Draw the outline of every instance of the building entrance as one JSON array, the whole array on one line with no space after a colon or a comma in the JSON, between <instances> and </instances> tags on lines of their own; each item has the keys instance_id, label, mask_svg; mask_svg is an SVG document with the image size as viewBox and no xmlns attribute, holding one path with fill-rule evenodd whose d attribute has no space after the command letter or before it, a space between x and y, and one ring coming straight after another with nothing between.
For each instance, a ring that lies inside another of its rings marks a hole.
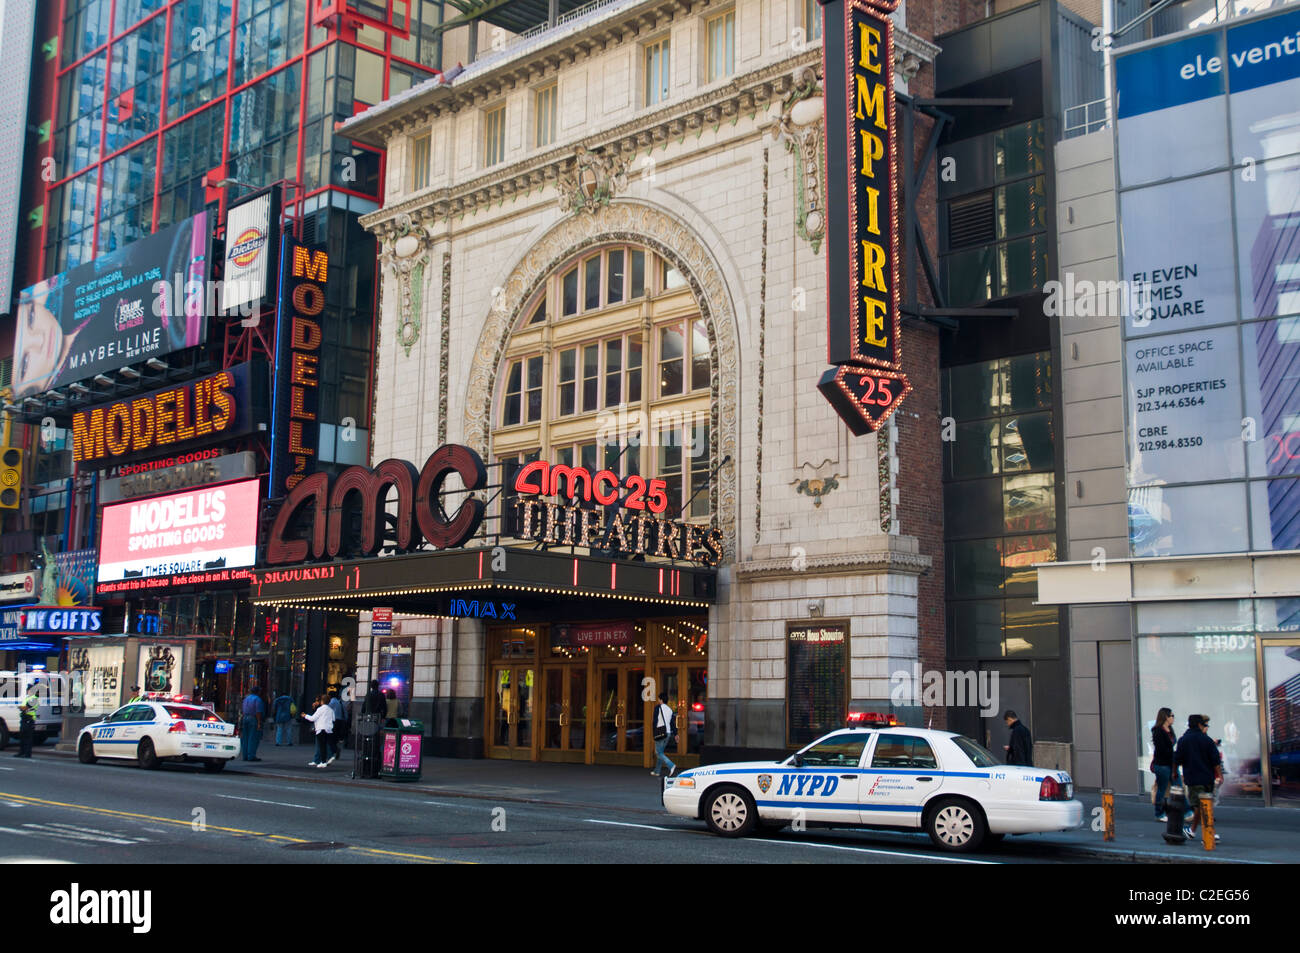
<instances>
[{"instance_id":1,"label":"building entrance","mask_svg":"<svg viewBox=\"0 0 1300 953\"><path fill-rule=\"evenodd\" d=\"M697 765L703 737L707 693L706 618L666 620L622 620L606 623L488 628L487 756L491 757L581 763L606 763L651 767L655 747L646 726L661 690L677 714L678 736L669 756L682 767Z\"/></svg>"}]
</instances>

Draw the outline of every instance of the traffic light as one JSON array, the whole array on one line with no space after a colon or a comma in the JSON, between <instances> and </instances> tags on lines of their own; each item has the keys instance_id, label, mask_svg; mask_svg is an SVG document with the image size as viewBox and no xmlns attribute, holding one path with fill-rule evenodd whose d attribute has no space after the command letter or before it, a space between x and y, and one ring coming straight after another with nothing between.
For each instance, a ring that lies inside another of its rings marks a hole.
<instances>
[{"instance_id":1,"label":"traffic light","mask_svg":"<svg viewBox=\"0 0 1300 953\"><path fill-rule=\"evenodd\" d=\"M0 451L0 508L9 509L17 509L19 505L20 491L22 479L23 450L12 447L3 447Z\"/></svg>"}]
</instances>

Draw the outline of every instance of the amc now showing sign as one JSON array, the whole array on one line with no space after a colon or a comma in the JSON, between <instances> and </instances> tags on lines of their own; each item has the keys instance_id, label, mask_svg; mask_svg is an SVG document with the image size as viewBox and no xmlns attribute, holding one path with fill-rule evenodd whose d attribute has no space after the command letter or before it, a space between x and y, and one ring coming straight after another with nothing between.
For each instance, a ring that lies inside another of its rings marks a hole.
<instances>
[{"instance_id":1,"label":"amc now showing sign","mask_svg":"<svg viewBox=\"0 0 1300 953\"><path fill-rule=\"evenodd\" d=\"M163 577L209 570L251 567L256 561L257 528L261 481L255 479L103 507L98 583L135 578Z\"/></svg>"}]
</instances>

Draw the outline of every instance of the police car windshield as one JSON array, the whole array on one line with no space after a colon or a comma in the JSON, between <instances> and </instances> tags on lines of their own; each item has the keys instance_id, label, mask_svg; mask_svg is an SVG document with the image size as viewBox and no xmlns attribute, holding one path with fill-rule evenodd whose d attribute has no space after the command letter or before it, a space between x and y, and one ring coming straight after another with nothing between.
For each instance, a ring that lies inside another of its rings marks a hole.
<instances>
[{"instance_id":1,"label":"police car windshield","mask_svg":"<svg viewBox=\"0 0 1300 953\"><path fill-rule=\"evenodd\" d=\"M184 719L213 722L219 722L223 720L213 712L203 708L174 705L166 705L164 710L174 719Z\"/></svg>"},{"instance_id":2,"label":"police car windshield","mask_svg":"<svg viewBox=\"0 0 1300 953\"><path fill-rule=\"evenodd\" d=\"M974 741L964 736L955 736L952 740L956 745L971 761L975 767L989 767L1001 764L991 753Z\"/></svg>"}]
</instances>

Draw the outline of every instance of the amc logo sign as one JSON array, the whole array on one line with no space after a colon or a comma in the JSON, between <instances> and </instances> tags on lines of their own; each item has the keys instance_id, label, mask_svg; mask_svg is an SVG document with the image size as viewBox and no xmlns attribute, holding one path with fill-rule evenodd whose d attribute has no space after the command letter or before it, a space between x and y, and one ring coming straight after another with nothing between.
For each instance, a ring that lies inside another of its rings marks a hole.
<instances>
[{"instance_id":1,"label":"amc logo sign","mask_svg":"<svg viewBox=\"0 0 1300 953\"><path fill-rule=\"evenodd\" d=\"M620 481L618 476L608 469L598 471L594 476L585 468L551 464L545 461L534 461L523 468L516 478L514 488L517 493L528 495L553 496L567 495L570 500L594 501L601 505L612 505L620 500ZM668 505L666 481L657 479L647 481L639 475L628 475L621 488L627 491L622 502L623 507L633 510L647 510L655 514L663 513Z\"/></svg>"},{"instance_id":2,"label":"amc logo sign","mask_svg":"<svg viewBox=\"0 0 1300 953\"><path fill-rule=\"evenodd\" d=\"M362 554L373 555L381 545L387 493L391 487L397 490L397 549L407 552L424 538L436 549L460 547L479 530L486 506L478 499L466 498L453 516L446 513L441 499L446 478L456 473L468 492L483 488L487 482L486 468L476 451L460 445L445 445L432 453L420 471L407 461L388 458L372 470L359 466L349 467L331 482L329 473L320 472L304 477L288 494L274 522L267 546L267 563L274 565L297 563L312 558L337 557L343 549L343 528L345 509L351 501L359 505L361 520L359 547ZM310 539L288 537L296 522L299 513L309 502L314 504Z\"/></svg>"}]
</instances>

